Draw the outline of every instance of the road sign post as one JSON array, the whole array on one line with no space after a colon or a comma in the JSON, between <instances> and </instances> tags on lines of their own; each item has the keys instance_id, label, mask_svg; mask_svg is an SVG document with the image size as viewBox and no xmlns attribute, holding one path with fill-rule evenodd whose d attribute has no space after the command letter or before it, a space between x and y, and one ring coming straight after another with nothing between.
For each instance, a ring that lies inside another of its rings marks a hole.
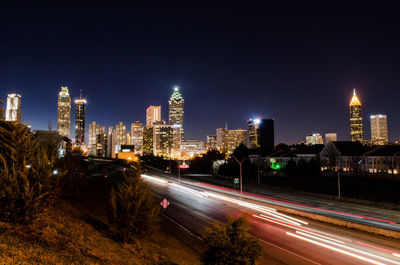
<instances>
[{"instance_id":1,"label":"road sign post","mask_svg":"<svg viewBox=\"0 0 400 265\"><path fill-rule=\"evenodd\" d=\"M184 163L178 166L178 179L180 183L180 171L181 169L185 169L189 168L189 165L184 162Z\"/></svg>"}]
</instances>

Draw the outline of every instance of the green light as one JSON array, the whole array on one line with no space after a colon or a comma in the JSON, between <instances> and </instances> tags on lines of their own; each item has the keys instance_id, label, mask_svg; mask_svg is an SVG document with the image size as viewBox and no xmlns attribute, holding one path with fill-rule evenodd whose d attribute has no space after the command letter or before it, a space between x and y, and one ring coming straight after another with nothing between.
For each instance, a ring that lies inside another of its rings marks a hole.
<instances>
[{"instance_id":1,"label":"green light","mask_svg":"<svg viewBox=\"0 0 400 265\"><path fill-rule=\"evenodd\" d=\"M281 169L281 165L278 163L273 163L272 162L271 167L273 170L277 170Z\"/></svg>"}]
</instances>

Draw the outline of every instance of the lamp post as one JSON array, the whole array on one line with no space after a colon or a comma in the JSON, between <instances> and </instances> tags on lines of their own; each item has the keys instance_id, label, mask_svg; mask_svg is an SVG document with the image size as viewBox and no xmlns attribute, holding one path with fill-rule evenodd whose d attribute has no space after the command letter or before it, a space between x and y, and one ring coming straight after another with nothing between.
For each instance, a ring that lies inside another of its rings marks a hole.
<instances>
[{"instance_id":1,"label":"lamp post","mask_svg":"<svg viewBox=\"0 0 400 265\"><path fill-rule=\"evenodd\" d=\"M239 161L236 157L232 155L232 156L236 161L239 164L240 168L240 196L242 196L242 166L243 162L247 159L245 158L241 161Z\"/></svg>"}]
</instances>

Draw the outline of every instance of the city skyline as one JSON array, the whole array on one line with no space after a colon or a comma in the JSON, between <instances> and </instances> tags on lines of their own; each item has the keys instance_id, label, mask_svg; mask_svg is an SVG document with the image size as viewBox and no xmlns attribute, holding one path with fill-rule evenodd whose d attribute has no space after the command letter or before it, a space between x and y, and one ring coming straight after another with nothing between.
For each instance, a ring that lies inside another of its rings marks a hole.
<instances>
[{"instance_id":1,"label":"city skyline","mask_svg":"<svg viewBox=\"0 0 400 265\"><path fill-rule=\"evenodd\" d=\"M1 17L1 21L9 26L9 31L4 32L3 50L7 52L1 61L0 96L3 100L14 91L22 96L22 120L31 124L33 129L47 129L49 120L56 127L56 115L50 115L57 106L55 98L61 86L69 87L72 100L78 97L81 89L85 91L87 101L87 121L96 121L107 127L121 121L127 124L137 120L144 122L143 110L150 105L162 105L162 117L168 117L168 99L173 86L180 86L186 102L185 109L185 133L188 139L203 139L227 123L229 128L243 128L247 119L257 117L275 119L276 142L297 143L310 133L337 132L338 139L349 140L348 117L348 102L352 89L356 87L363 106L363 118L366 122L369 116L378 113L385 113L391 121L400 120L396 105L387 103L386 98L397 98L400 83L397 79L399 55L397 51L400 41L396 30L398 23L388 10L383 13L369 5L323 6L301 6L281 7L277 4L269 6L228 7L216 5L213 9L195 7L190 5L180 7L165 5L147 9L138 7L126 8L82 5L79 10L69 7L50 9L38 6L16 12L12 7ZM389 122L389 141L400 137L400 123ZM370 132L364 123L365 139L370 139ZM217 10L224 11L224 20L219 16ZM43 19L54 23L43 23Z\"/></svg>"}]
</instances>

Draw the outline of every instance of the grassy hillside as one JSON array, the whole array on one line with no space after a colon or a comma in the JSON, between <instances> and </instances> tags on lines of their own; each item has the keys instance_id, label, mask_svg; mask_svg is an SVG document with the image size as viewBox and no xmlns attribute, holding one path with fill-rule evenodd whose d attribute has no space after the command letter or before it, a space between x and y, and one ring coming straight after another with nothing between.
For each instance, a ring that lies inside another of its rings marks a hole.
<instances>
[{"instance_id":1,"label":"grassy hillside","mask_svg":"<svg viewBox=\"0 0 400 265\"><path fill-rule=\"evenodd\" d=\"M133 244L127 244L119 243L109 238L107 234L98 228L94 219L82 214L82 208L62 201L56 208L49 209L31 224L27 226L19 225L12 225L5 223L0 223L0 250L1 264L132 264L200 264L201 243L197 240L179 230L175 225L163 220L152 237L148 239L137 241Z\"/></svg>"}]
</instances>

